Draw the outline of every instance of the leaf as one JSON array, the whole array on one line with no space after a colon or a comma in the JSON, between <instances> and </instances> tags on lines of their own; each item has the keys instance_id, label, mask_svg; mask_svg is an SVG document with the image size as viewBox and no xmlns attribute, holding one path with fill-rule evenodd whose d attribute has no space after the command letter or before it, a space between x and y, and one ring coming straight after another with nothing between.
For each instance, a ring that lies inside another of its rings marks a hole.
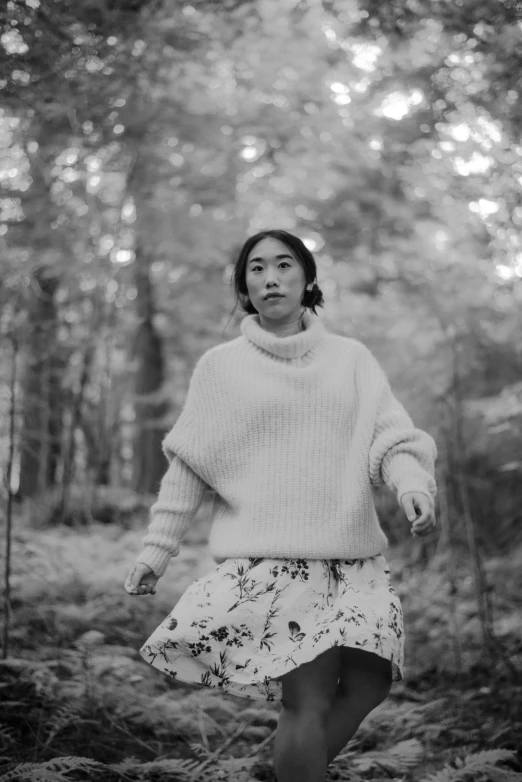
<instances>
[{"instance_id":1,"label":"leaf","mask_svg":"<svg viewBox=\"0 0 522 782\"><path fill-rule=\"evenodd\" d=\"M416 739L411 739L400 742L386 751L393 757L396 757L400 764L407 769L412 768L419 764L422 760L424 756L424 749L420 741Z\"/></svg>"},{"instance_id":2,"label":"leaf","mask_svg":"<svg viewBox=\"0 0 522 782\"><path fill-rule=\"evenodd\" d=\"M353 758L352 762L360 771L369 770L373 767L379 767L383 766L389 770L396 773L400 773L419 765L424 756L424 748L418 739L411 739L400 742L392 747L382 751L367 752L359 758Z\"/></svg>"},{"instance_id":3,"label":"leaf","mask_svg":"<svg viewBox=\"0 0 522 782\"><path fill-rule=\"evenodd\" d=\"M67 756L52 759L43 763L27 763L19 764L8 772L0 777L0 782L21 782L25 779L31 780L35 778L44 782L62 782L65 778L63 774L72 771L85 771L96 772L110 768L105 764L88 758L73 756Z\"/></svg>"},{"instance_id":4,"label":"leaf","mask_svg":"<svg viewBox=\"0 0 522 782\"><path fill-rule=\"evenodd\" d=\"M166 774L192 774L201 764L198 760L190 759L167 758L148 762L137 766L141 771L148 772L158 772ZM113 768L117 768L115 765Z\"/></svg>"},{"instance_id":5,"label":"leaf","mask_svg":"<svg viewBox=\"0 0 522 782\"><path fill-rule=\"evenodd\" d=\"M451 782L455 779L454 775L455 771L451 766L447 764L440 770L434 774L432 774L422 780L422 782Z\"/></svg>"},{"instance_id":6,"label":"leaf","mask_svg":"<svg viewBox=\"0 0 522 782\"><path fill-rule=\"evenodd\" d=\"M440 771L423 779L422 782L457 782L457 780L468 777L475 772L482 771L487 771L492 780L498 779L498 782L507 782L511 779L522 779L522 775L501 769L495 768L494 764L503 761L515 759L515 752L509 750L497 749L477 752L466 756L464 760L464 765L460 768L454 768L449 765L445 765Z\"/></svg>"},{"instance_id":7,"label":"leaf","mask_svg":"<svg viewBox=\"0 0 522 782\"><path fill-rule=\"evenodd\" d=\"M514 751L503 749L494 749L490 750L486 750L470 754L465 757L464 760L467 767L483 764L494 764L503 761L510 760L514 760L516 755Z\"/></svg>"},{"instance_id":8,"label":"leaf","mask_svg":"<svg viewBox=\"0 0 522 782\"><path fill-rule=\"evenodd\" d=\"M82 721L82 718L79 710L73 706L69 705L65 705L58 708L46 725L46 730L48 734L45 742L45 746L49 746L60 731L73 722L78 723Z\"/></svg>"},{"instance_id":9,"label":"leaf","mask_svg":"<svg viewBox=\"0 0 522 782\"><path fill-rule=\"evenodd\" d=\"M10 725L4 724L0 724L0 737L6 745L10 745L18 743L15 737L16 731L14 727Z\"/></svg>"},{"instance_id":10,"label":"leaf","mask_svg":"<svg viewBox=\"0 0 522 782\"><path fill-rule=\"evenodd\" d=\"M56 772L43 769L36 763L36 768L27 774L20 775L19 771L16 772L16 776L8 778L16 782L63 782L64 778L62 775ZM4 776L0 779L4 780ZM26 765L32 765L31 763Z\"/></svg>"},{"instance_id":11,"label":"leaf","mask_svg":"<svg viewBox=\"0 0 522 782\"><path fill-rule=\"evenodd\" d=\"M206 759L210 754L206 747L205 747L199 742L190 742L189 745L190 749L200 758Z\"/></svg>"}]
</instances>

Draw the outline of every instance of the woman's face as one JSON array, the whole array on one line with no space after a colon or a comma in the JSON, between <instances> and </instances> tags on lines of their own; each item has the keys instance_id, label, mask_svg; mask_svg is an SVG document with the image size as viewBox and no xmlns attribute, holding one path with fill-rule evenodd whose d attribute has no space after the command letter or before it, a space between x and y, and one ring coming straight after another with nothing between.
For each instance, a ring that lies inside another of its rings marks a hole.
<instances>
[{"instance_id":1,"label":"woman's face","mask_svg":"<svg viewBox=\"0 0 522 782\"><path fill-rule=\"evenodd\" d=\"M291 249L274 237L265 237L252 248L247 259L245 280L250 300L262 319L278 322L283 325L299 318L302 308L302 302L305 286L305 274L303 268ZM266 298L270 294L279 294L278 298Z\"/></svg>"}]
</instances>

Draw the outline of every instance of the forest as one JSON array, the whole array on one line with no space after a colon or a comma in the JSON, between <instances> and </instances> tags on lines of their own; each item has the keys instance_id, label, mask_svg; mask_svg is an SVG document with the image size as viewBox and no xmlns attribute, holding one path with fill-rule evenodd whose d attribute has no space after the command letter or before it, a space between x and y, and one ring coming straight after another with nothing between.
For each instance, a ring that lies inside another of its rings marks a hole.
<instances>
[{"instance_id":1,"label":"forest","mask_svg":"<svg viewBox=\"0 0 522 782\"><path fill-rule=\"evenodd\" d=\"M194 364L206 349L238 336L243 312L236 307L230 280L236 255L247 236L272 226L298 234L316 258L327 329L363 341L382 364L397 397L437 444L437 531L424 539L412 538L406 516L388 489L376 491L376 507L391 544L386 554L406 618L406 674L329 767L328 780L435 782L522 780L522 9L518 0L248 0L4 0L0 9L0 516L3 568L0 745L0 782L100 780L111 782L276 781L271 757L279 706L169 680L143 662L137 650L192 582L215 567L207 549L212 497L206 498L154 596L131 597L122 586L138 551L166 464L160 444L181 410Z\"/></svg>"}]
</instances>

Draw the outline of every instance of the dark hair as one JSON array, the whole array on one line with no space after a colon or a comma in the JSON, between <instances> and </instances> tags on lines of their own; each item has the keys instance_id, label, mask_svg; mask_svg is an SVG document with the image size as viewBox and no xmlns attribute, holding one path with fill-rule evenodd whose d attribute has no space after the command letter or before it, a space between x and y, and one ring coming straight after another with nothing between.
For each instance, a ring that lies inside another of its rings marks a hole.
<instances>
[{"instance_id":1,"label":"dark hair","mask_svg":"<svg viewBox=\"0 0 522 782\"><path fill-rule=\"evenodd\" d=\"M232 275L232 279L236 296L236 306L239 304L243 310L250 314L254 314L258 312L249 299L246 281L246 269L249 253L258 242L267 237L272 237L282 242L292 250L304 270L306 286L314 282L314 288L310 291L305 289L302 301L302 305L310 309L316 314L316 306L324 306L323 294L316 282L317 270L315 259L302 240L283 229L266 229L248 238L243 245L236 261Z\"/></svg>"}]
</instances>

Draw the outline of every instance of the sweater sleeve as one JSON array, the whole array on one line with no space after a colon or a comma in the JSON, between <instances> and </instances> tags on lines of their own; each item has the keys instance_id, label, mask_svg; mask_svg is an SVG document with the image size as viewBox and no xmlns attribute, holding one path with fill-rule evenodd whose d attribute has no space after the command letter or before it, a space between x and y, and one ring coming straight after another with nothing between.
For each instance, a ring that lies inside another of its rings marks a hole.
<instances>
[{"instance_id":1,"label":"sweater sleeve","mask_svg":"<svg viewBox=\"0 0 522 782\"><path fill-rule=\"evenodd\" d=\"M144 547L135 561L148 565L159 576L163 575L171 557L178 556L180 543L200 505L208 485L198 472L196 455L201 449L201 435L198 424L204 404L205 389L208 384L206 368L207 362L205 354L197 363L190 382L183 408L176 422L163 440L162 449L169 463L168 469L162 479L157 500L150 509L150 520L147 533L142 542Z\"/></svg>"},{"instance_id":2,"label":"sweater sleeve","mask_svg":"<svg viewBox=\"0 0 522 782\"><path fill-rule=\"evenodd\" d=\"M436 444L432 437L421 429L416 428L407 412L393 394L386 376L372 354L370 374L378 389L377 406L373 435L369 453L370 479L373 485L377 486L384 482L396 495L399 502L405 493L416 491L421 492L434 499L437 491L435 477Z\"/></svg>"},{"instance_id":3,"label":"sweater sleeve","mask_svg":"<svg viewBox=\"0 0 522 782\"><path fill-rule=\"evenodd\" d=\"M147 534L142 540L144 548L135 561L148 565L158 577L163 575L168 565L170 558L178 555L180 543L200 505L207 487L205 483L178 455L173 454L168 469L162 479L157 501L150 507L151 518Z\"/></svg>"}]
</instances>

